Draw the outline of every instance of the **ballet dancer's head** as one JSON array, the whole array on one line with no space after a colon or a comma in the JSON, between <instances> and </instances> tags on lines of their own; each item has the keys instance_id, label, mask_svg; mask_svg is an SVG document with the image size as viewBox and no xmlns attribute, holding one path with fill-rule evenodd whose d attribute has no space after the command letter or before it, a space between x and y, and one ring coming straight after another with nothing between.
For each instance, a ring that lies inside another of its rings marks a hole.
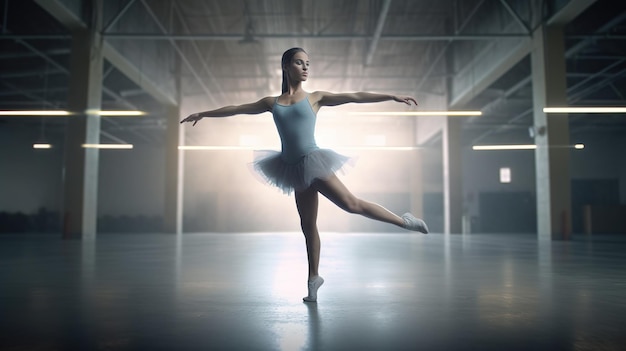
<instances>
[{"instance_id":1,"label":"ballet dancer's head","mask_svg":"<svg viewBox=\"0 0 626 351\"><path fill-rule=\"evenodd\" d=\"M295 74L299 74L302 80L306 80L308 73L307 73L309 66L308 56L304 49L298 47L294 47L284 52L281 59L282 75L282 93L288 92L288 79Z\"/></svg>"}]
</instances>

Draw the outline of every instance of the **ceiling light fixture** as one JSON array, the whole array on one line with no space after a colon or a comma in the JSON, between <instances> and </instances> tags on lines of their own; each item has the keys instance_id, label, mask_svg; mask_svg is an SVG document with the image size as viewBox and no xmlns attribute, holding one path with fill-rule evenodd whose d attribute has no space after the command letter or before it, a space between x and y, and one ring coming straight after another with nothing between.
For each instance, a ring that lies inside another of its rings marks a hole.
<instances>
[{"instance_id":1,"label":"ceiling light fixture","mask_svg":"<svg viewBox=\"0 0 626 351\"><path fill-rule=\"evenodd\" d=\"M51 144L43 143L37 143L33 144L33 149L51 149L52 147L52 145Z\"/></svg>"},{"instance_id":2,"label":"ceiling light fixture","mask_svg":"<svg viewBox=\"0 0 626 351\"><path fill-rule=\"evenodd\" d=\"M412 146L347 146L341 147L343 146L337 146L336 149L339 150L358 150L381 151L409 151L418 150L422 147Z\"/></svg>"},{"instance_id":3,"label":"ceiling light fixture","mask_svg":"<svg viewBox=\"0 0 626 351\"><path fill-rule=\"evenodd\" d=\"M394 111L388 112L348 112L349 115L372 115L403 116L481 116L483 112L479 111L406 111L402 112Z\"/></svg>"},{"instance_id":4,"label":"ceiling light fixture","mask_svg":"<svg viewBox=\"0 0 626 351\"><path fill-rule=\"evenodd\" d=\"M471 148L476 151L482 151L503 150L533 150L537 149L537 145L533 144L521 144L517 145L512 144L508 145L475 145ZM585 148L584 144L574 144L576 145L558 146L550 146L553 147L572 148L580 150Z\"/></svg>"},{"instance_id":5,"label":"ceiling light fixture","mask_svg":"<svg viewBox=\"0 0 626 351\"><path fill-rule=\"evenodd\" d=\"M522 144L518 145L476 145L472 146L472 149L477 151L500 150L532 150L537 148L538 147L534 144Z\"/></svg>"},{"instance_id":6,"label":"ceiling light fixture","mask_svg":"<svg viewBox=\"0 0 626 351\"><path fill-rule=\"evenodd\" d=\"M260 147L248 146L190 146L187 145L183 146L178 146L178 150L197 151L225 151L248 150L276 150L281 148L279 146L275 147L271 146L267 147L259 146ZM407 151L418 150L422 148L415 146L336 146L335 149L342 150L369 150L392 151Z\"/></svg>"},{"instance_id":7,"label":"ceiling light fixture","mask_svg":"<svg viewBox=\"0 0 626 351\"><path fill-rule=\"evenodd\" d=\"M550 108L546 106L543 110L544 113L567 114L566 113L572 114L579 113L626 113L626 107L552 107Z\"/></svg>"},{"instance_id":8,"label":"ceiling light fixture","mask_svg":"<svg viewBox=\"0 0 626 351\"><path fill-rule=\"evenodd\" d=\"M58 110L41 110L39 111L0 111L0 116L67 116L71 114L68 111Z\"/></svg>"},{"instance_id":9,"label":"ceiling light fixture","mask_svg":"<svg viewBox=\"0 0 626 351\"><path fill-rule=\"evenodd\" d=\"M118 116L120 117L125 116L141 116L146 114L146 113L142 111L126 110L112 110L108 111L102 110L87 110L87 113L92 113L97 114L101 116L109 116L107 117Z\"/></svg>"},{"instance_id":10,"label":"ceiling light fixture","mask_svg":"<svg viewBox=\"0 0 626 351\"><path fill-rule=\"evenodd\" d=\"M214 151L237 150L252 150L257 149L261 150L266 149L274 149L273 147L267 148L260 147L256 148L251 146L190 146L186 145L184 146L178 146L178 150L197 151Z\"/></svg>"},{"instance_id":11,"label":"ceiling light fixture","mask_svg":"<svg viewBox=\"0 0 626 351\"><path fill-rule=\"evenodd\" d=\"M63 110L45 110L27 111L15 110L13 111L0 111L0 116L68 116L74 114L70 112ZM86 113L95 114L102 116L141 116L147 114L143 111L129 110L87 110Z\"/></svg>"},{"instance_id":12,"label":"ceiling light fixture","mask_svg":"<svg viewBox=\"0 0 626 351\"><path fill-rule=\"evenodd\" d=\"M133 145L131 144L83 144L81 145L83 148L104 149L133 149Z\"/></svg>"}]
</instances>

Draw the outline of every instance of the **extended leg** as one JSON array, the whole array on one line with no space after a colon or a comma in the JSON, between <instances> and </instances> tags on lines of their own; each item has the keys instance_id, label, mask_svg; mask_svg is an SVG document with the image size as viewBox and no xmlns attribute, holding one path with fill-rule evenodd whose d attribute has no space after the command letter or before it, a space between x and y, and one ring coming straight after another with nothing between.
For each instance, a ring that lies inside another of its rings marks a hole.
<instances>
[{"instance_id":1,"label":"extended leg","mask_svg":"<svg viewBox=\"0 0 626 351\"><path fill-rule=\"evenodd\" d=\"M353 195L335 175L333 175L325 180L317 180L315 184L317 190L334 203L341 208L350 213L355 213L377 220L396 225L406 229L427 233L428 229L424 221L414 217L408 212L401 217L384 208L383 206L360 199Z\"/></svg>"},{"instance_id":2,"label":"extended leg","mask_svg":"<svg viewBox=\"0 0 626 351\"><path fill-rule=\"evenodd\" d=\"M353 195L339 179L334 175L325 180L317 180L315 184L319 192L342 209L350 213L359 214L377 220L403 227L404 222L401 217L391 212L379 204L373 203L360 199Z\"/></svg>"}]
</instances>

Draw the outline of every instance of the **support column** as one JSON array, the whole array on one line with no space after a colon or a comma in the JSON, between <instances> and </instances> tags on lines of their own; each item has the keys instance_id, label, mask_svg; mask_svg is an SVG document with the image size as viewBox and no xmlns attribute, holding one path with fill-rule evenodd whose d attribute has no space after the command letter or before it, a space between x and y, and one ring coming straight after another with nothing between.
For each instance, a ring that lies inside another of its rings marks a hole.
<instances>
[{"instance_id":1,"label":"support column","mask_svg":"<svg viewBox=\"0 0 626 351\"><path fill-rule=\"evenodd\" d=\"M569 123L567 114L552 114L548 115L543 112L543 107L558 107L567 106L566 89L564 38L562 27L551 26L546 27L542 26L533 33L533 47L531 55L535 138L537 148L535 152L536 172L537 220L538 238L544 240L567 239L571 230L571 198L569 166Z\"/></svg>"},{"instance_id":2,"label":"support column","mask_svg":"<svg viewBox=\"0 0 626 351\"><path fill-rule=\"evenodd\" d=\"M446 117L446 121L442 131L443 168L444 212L444 234L458 233L462 233L462 208L463 204L462 187L461 145L461 121L456 118Z\"/></svg>"},{"instance_id":3,"label":"support column","mask_svg":"<svg viewBox=\"0 0 626 351\"><path fill-rule=\"evenodd\" d=\"M178 150L178 146L184 144L184 130L179 122L181 117L179 106L169 106L167 110L166 153L165 186L165 202L163 218L163 230L167 233L182 234L182 209L183 187L183 169L184 155L182 151Z\"/></svg>"},{"instance_id":4,"label":"support column","mask_svg":"<svg viewBox=\"0 0 626 351\"><path fill-rule=\"evenodd\" d=\"M72 36L72 48L70 60L70 77L68 97L68 107L74 114L69 117L67 122L63 182L64 186L63 209L63 238L74 238L95 237L97 226L97 196L99 151L95 148L84 147L84 144L99 144L100 136L100 117L97 112L101 107L103 58L100 38L97 31L90 28L74 29ZM96 23L92 28L99 28Z\"/></svg>"},{"instance_id":5,"label":"support column","mask_svg":"<svg viewBox=\"0 0 626 351\"><path fill-rule=\"evenodd\" d=\"M410 151L411 168L410 166L410 212L419 218L424 218L423 203L423 183L422 156L420 150ZM425 220L428 224L428 220L426 217Z\"/></svg>"}]
</instances>

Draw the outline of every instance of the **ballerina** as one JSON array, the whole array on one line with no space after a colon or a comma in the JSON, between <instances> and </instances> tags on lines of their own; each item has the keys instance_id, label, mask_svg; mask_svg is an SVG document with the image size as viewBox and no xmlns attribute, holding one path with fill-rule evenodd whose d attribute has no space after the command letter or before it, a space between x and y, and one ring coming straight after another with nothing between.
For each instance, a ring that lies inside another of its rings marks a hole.
<instances>
[{"instance_id":1,"label":"ballerina","mask_svg":"<svg viewBox=\"0 0 626 351\"><path fill-rule=\"evenodd\" d=\"M317 290L325 281L318 273L321 245L317 225L318 203L318 194L321 194L345 211L398 226L402 228L427 234L429 229L424 221L407 212L400 217L378 204L366 201L353 195L334 173L343 167L349 158L332 150L319 148L316 144L314 134L317 113L321 107L342 105L348 103L371 103L387 101L395 101L409 105L418 103L413 97L362 92L346 93L332 93L324 91L306 92L301 85L308 79L310 63L307 53L301 48L292 48L284 52L281 62L282 70L282 95L265 97L255 102L195 113L185 118L180 123L193 122L193 126L204 117L225 117L242 114L256 114L271 112L281 140L281 151L268 151L256 153L253 164L256 171L269 183L279 188L288 194L294 193L302 231L305 237L308 262L308 295L302 299L306 302L317 302Z\"/></svg>"}]
</instances>

